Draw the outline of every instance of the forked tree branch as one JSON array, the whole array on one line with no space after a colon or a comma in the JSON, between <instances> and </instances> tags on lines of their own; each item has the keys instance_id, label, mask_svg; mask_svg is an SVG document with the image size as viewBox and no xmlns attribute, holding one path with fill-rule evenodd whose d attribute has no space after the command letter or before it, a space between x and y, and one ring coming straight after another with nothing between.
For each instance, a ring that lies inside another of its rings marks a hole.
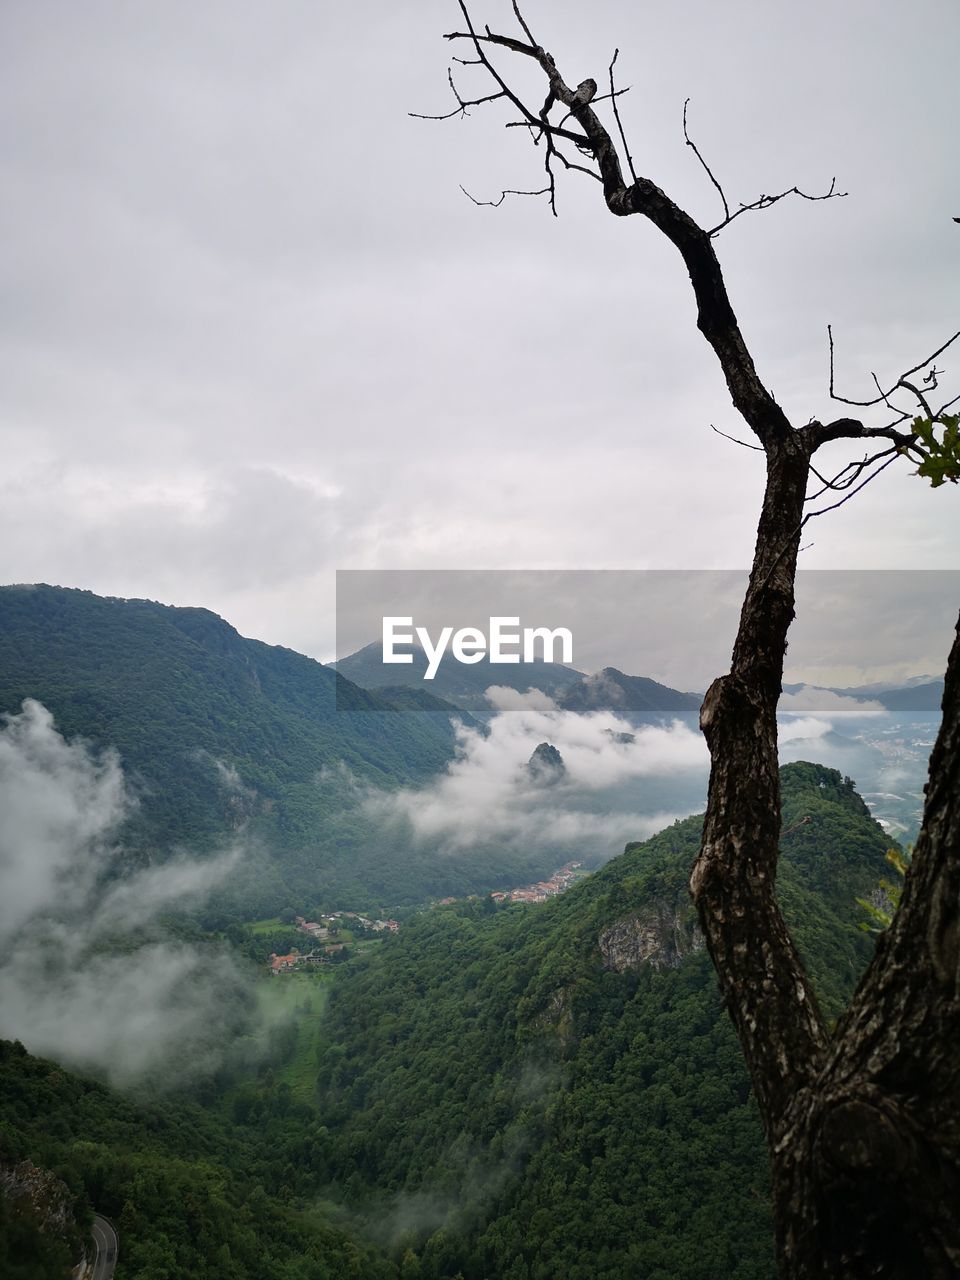
<instances>
[{"instance_id":1,"label":"forked tree branch","mask_svg":"<svg viewBox=\"0 0 960 1280\"><path fill-rule=\"evenodd\" d=\"M846 397L836 392L835 375L835 347L832 326L828 325L829 361L829 392L831 399L851 406L869 408L883 403L889 407L889 397L901 387L914 390L905 380L922 371L931 367L936 359L960 338L960 330L954 333L940 346L928 356L899 375L897 381L885 392L877 382L879 394L873 398L861 400ZM955 397L930 417L934 417L943 412L960 397ZM936 387L937 370L932 369L932 387Z\"/></svg>"},{"instance_id":2,"label":"forked tree branch","mask_svg":"<svg viewBox=\"0 0 960 1280\"><path fill-rule=\"evenodd\" d=\"M452 74L452 69L448 68L448 83L458 105L452 111L442 114L428 114L412 112L407 113L410 117L418 119L444 121L459 115L463 119L468 113L468 107L477 106L505 97L503 90L474 99L464 100L457 89Z\"/></svg>"},{"instance_id":3,"label":"forked tree branch","mask_svg":"<svg viewBox=\"0 0 960 1280\"><path fill-rule=\"evenodd\" d=\"M810 195L794 186L774 196L763 194L752 202L742 204L732 213L723 187L706 161L696 143L691 139L688 128L688 106L691 99L687 98L684 103L683 112L683 133L686 145L691 148L704 171L719 195L723 206L724 218L709 230L708 234L713 238L744 213L754 211L762 211L793 195L801 199L813 202L844 198L847 193L835 191L836 178L831 179L829 190L821 195Z\"/></svg>"},{"instance_id":4,"label":"forked tree branch","mask_svg":"<svg viewBox=\"0 0 960 1280\"><path fill-rule=\"evenodd\" d=\"M624 181L617 149L593 107L566 83L550 54L540 46L486 30L482 36L476 31L464 0L458 0L468 30L448 33L447 40L469 40L497 84L517 107L526 124L542 123L544 112L536 114L508 89L504 78L493 66L483 46L494 45L537 61L546 78L549 90L545 108L555 101L561 103L578 122L600 171L607 207L617 216L643 215L671 240L684 259L698 304L698 325L720 361L734 404L763 444L786 435L791 429L782 411L759 378L739 328L708 233L649 179L639 176L628 186ZM556 211L551 173L551 207ZM545 132L549 148L552 140Z\"/></svg>"}]
</instances>

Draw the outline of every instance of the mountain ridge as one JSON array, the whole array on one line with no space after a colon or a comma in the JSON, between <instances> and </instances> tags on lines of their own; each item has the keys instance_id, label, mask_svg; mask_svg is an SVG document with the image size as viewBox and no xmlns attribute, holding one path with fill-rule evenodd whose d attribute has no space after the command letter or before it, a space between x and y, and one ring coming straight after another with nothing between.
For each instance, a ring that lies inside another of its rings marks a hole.
<instances>
[{"instance_id":1,"label":"mountain ridge","mask_svg":"<svg viewBox=\"0 0 960 1280\"><path fill-rule=\"evenodd\" d=\"M267 905L280 906L293 890L321 895L324 883L341 894L396 889L397 869L377 870L383 859L372 832L359 832L342 816L356 800L357 784L382 788L414 784L438 773L454 755L458 710L435 699L414 709L354 685L339 673L293 650L242 637L228 622L208 610L100 597L89 591L37 585L0 588L0 713L18 715L25 699L40 701L53 715L59 732L67 739L81 738L94 750L115 749L120 755L128 785L139 800L138 812L123 829L131 856L161 857L178 845L210 850L242 831L269 850L259 869Z\"/></svg>"}]
</instances>

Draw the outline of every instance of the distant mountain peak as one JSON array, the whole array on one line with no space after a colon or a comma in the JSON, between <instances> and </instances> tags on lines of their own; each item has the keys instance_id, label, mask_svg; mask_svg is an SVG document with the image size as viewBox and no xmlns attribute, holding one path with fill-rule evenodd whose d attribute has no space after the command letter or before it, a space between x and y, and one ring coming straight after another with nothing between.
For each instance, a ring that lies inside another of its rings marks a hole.
<instances>
[{"instance_id":1,"label":"distant mountain peak","mask_svg":"<svg viewBox=\"0 0 960 1280\"><path fill-rule=\"evenodd\" d=\"M596 711L609 711L627 718L644 718L698 713L701 701L700 695L678 691L647 677L627 675L614 667L607 667L566 689L557 702L564 709L581 713Z\"/></svg>"},{"instance_id":2,"label":"distant mountain peak","mask_svg":"<svg viewBox=\"0 0 960 1280\"><path fill-rule=\"evenodd\" d=\"M552 784L560 780L566 773L566 767L561 754L557 747L547 742L541 742L534 750L527 763L527 771L534 781L541 784Z\"/></svg>"}]
</instances>

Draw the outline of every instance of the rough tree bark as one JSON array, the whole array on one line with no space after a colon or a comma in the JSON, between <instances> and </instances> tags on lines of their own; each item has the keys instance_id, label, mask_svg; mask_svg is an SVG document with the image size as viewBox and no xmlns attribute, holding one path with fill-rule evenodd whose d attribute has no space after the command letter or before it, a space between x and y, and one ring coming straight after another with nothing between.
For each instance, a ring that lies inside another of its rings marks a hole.
<instances>
[{"instance_id":1,"label":"rough tree bark","mask_svg":"<svg viewBox=\"0 0 960 1280\"><path fill-rule=\"evenodd\" d=\"M777 905L775 887L781 822L776 717L788 630L794 615L794 578L813 455L824 443L841 439L884 441L884 447L823 484L847 497L899 453L918 453L917 430L903 411L883 426L869 426L852 417L794 427L760 379L734 313L713 244L716 234L741 214L791 195L807 197L796 189L731 210L722 190L698 152L698 158L722 197L725 217L706 231L649 179L636 175L620 122L611 63L609 95L631 177L625 181L617 147L595 110L596 85L588 80L571 90L513 2L523 39L476 30L464 1L458 0L467 27L446 37L472 46L472 62L493 77L496 92L464 100L450 79L460 114L468 107L504 98L543 150L548 185L541 191L555 210L555 168L583 169L600 180L608 210L619 217L640 214L672 242L683 258L698 305L698 327L720 362L733 403L767 455L766 481L754 558L729 672L712 683L701 710L701 722L712 760L703 844L691 876L691 890L728 1010L735 1025L754 1087L771 1157L779 1269L790 1280L884 1277L894 1280L943 1280L960 1275L960 668L960 633L950 655L939 738L933 754L922 827L894 925L883 937L847 1013L831 1035ZM532 110L516 95L489 58L491 46L535 60L544 72L549 94L541 110ZM934 420L927 398L906 379L929 366L939 351L898 380ZM567 112L556 126L548 116L556 102ZM869 404L892 409L888 391Z\"/></svg>"}]
</instances>

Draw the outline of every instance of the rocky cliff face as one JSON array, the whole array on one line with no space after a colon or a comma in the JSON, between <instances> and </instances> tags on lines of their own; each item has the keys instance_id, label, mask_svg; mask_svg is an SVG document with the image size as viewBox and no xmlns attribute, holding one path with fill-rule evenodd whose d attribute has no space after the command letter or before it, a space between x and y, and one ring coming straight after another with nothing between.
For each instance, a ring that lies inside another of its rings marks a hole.
<instances>
[{"instance_id":1,"label":"rocky cliff face","mask_svg":"<svg viewBox=\"0 0 960 1280\"><path fill-rule=\"evenodd\" d=\"M74 1213L73 1196L64 1182L50 1171L36 1166L27 1159L15 1164L0 1163L0 1197L4 1200L9 1217L19 1219L31 1230L37 1231L43 1238L58 1238L67 1256L77 1260L82 1254L81 1236Z\"/></svg>"},{"instance_id":2,"label":"rocky cliff face","mask_svg":"<svg viewBox=\"0 0 960 1280\"><path fill-rule=\"evenodd\" d=\"M598 943L605 968L621 972L647 964L658 970L677 968L686 956L702 949L704 940L689 903L679 901L675 903L658 902L634 912L614 922L600 933Z\"/></svg>"}]
</instances>

